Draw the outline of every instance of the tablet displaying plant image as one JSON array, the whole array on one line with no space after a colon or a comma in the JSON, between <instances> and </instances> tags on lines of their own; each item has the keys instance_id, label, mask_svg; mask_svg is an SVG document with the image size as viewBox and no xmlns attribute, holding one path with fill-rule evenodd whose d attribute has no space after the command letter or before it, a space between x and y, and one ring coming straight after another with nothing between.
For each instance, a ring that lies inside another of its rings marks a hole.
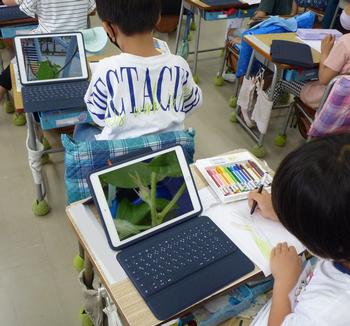
<instances>
[{"instance_id":1,"label":"tablet displaying plant image","mask_svg":"<svg viewBox=\"0 0 350 326\"><path fill-rule=\"evenodd\" d=\"M124 240L130 237L151 229L194 210L193 206L179 162L175 151L171 151L166 153L116 169L106 173L99 174L99 180L112 217L117 232L120 240Z\"/></svg>"},{"instance_id":2,"label":"tablet displaying plant image","mask_svg":"<svg viewBox=\"0 0 350 326\"><path fill-rule=\"evenodd\" d=\"M82 77L83 75L78 44L77 36L73 35L71 36L44 37L38 38L21 38L21 44L27 81L52 80L63 78Z\"/></svg>"}]
</instances>

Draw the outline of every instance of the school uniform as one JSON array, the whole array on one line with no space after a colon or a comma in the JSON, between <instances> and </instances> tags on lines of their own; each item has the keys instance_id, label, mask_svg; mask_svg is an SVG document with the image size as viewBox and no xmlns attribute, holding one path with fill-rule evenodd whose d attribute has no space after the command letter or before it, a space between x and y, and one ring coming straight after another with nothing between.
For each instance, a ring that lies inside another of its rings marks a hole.
<instances>
[{"instance_id":1,"label":"school uniform","mask_svg":"<svg viewBox=\"0 0 350 326\"><path fill-rule=\"evenodd\" d=\"M183 130L185 117L199 107L202 102L202 94L201 90L194 81L188 64L182 57L171 54L162 54L150 57L144 57L124 53L104 59L99 62L92 77L90 85L85 97L88 110L93 120L102 130L95 130L99 133L94 137L98 140L122 139L135 137L165 131Z\"/></svg>"}]
</instances>

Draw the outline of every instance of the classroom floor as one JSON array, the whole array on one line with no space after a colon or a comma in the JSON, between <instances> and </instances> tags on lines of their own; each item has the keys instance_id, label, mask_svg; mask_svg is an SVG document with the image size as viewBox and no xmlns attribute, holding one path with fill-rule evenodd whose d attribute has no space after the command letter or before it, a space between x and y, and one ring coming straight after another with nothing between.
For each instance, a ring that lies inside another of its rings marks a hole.
<instances>
[{"instance_id":1,"label":"classroom floor","mask_svg":"<svg viewBox=\"0 0 350 326\"><path fill-rule=\"evenodd\" d=\"M1 107L0 114L0 142L1 164L0 187L0 324L8 326L75 326L79 325L79 310L83 304L80 290L77 280L77 274L72 265L72 261L78 250L77 241L65 214L65 190L63 180L63 154L51 155L51 162L44 168L48 183L48 200L52 209L47 217L34 217L30 209L35 196L32 176L28 167L25 145L27 127L15 127L12 123L12 116L5 114ZM200 84L204 95L204 106L187 120L187 126L195 127L197 134L196 140L197 144L196 158L202 158L239 148L250 148L255 144L238 124L232 124L229 120L231 110L228 105L228 100L233 91L233 86L227 83L221 88L215 87L213 83L221 58L219 51L200 55L198 69L201 80ZM295 129L288 130L289 138L286 148L279 148L274 145L274 137L278 131L286 111L278 110L273 113L271 125L266 140L267 155L265 159L275 169L283 157L303 141ZM225 27L225 22L213 22L202 25L201 46L222 46ZM175 34L169 37L169 46L173 49ZM109 46L108 53L115 51L114 46ZM98 24L95 17L94 25Z\"/></svg>"}]
</instances>

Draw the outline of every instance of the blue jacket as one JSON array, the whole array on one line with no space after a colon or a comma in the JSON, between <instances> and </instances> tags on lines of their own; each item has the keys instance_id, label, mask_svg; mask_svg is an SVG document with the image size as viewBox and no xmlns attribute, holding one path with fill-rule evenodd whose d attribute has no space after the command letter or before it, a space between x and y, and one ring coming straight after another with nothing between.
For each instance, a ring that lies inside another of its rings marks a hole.
<instances>
[{"instance_id":1,"label":"blue jacket","mask_svg":"<svg viewBox=\"0 0 350 326\"><path fill-rule=\"evenodd\" d=\"M242 39L240 53L238 62L237 67L236 76L239 77L244 76L246 72L248 67L250 58L252 53L252 49L244 39L244 35L268 34L277 33L291 32L295 32L299 28L312 28L316 15L314 12L307 12L292 18L285 19L274 16L246 31L242 35Z\"/></svg>"}]
</instances>

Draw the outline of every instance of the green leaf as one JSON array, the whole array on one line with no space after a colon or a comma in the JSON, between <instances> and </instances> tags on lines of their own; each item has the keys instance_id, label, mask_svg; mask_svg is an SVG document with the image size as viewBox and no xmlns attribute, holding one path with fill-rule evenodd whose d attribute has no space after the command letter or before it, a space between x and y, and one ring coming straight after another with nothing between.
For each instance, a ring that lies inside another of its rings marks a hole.
<instances>
[{"instance_id":1,"label":"green leaf","mask_svg":"<svg viewBox=\"0 0 350 326\"><path fill-rule=\"evenodd\" d=\"M121 219L126 220L133 224L137 225L142 222L142 220L146 217L149 212L150 214L150 209L149 205L143 202L143 203L137 205L133 205L128 199L124 198L123 198L118 205L117 215L117 219Z\"/></svg>"},{"instance_id":2,"label":"green leaf","mask_svg":"<svg viewBox=\"0 0 350 326\"><path fill-rule=\"evenodd\" d=\"M100 181L114 185L120 188L132 189L133 188L140 187L137 181L134 177L138 176L144 186L150 185L151 179L151 169L147 163L140 162L136 164L119 169L100 176Z\"/></svg>"},{"instance_id":3,"label":"green leaf","mask_svg":"<svg viewBox=\"0 0 350 326\"><path fill-rule=\"evenodd\" d=\"M163 176L163 180L166 177L181 177L182 175L181 169L175 152L171 152L164 154L153 159L149 164L153 172L155 172L159 175Z\"/></svg>"},{"instance_id":4,"label":"green leaf","mask_svg":"<svg viewBox=\"0 0 350 326\"><path fill-rule=\"evenodd\" d=\"M40 80L54 79L58 78L59 74L59 69L60 71L61 66L51 63L48 59L47 61L43 61L39 63L39 68L37 74L37 79Z\"/></svg>"},{"instance_id":5,"label":"green leaf","mask_svg":"<svg viewBox=\"0 0 350 326\"><path fill-rule=\"evenodd\" d=\"M151 183L151 173L154 172L158 175L156 177L157 183L167 177L181 177L182 175L181 169L176 156L175 152L170 152L157 157L153 159L150 163L146 163L142 162L125 167L100 176L101 182L105 183L109 183L118 187L123 188L129 189L133 188L140 187L140 184L135 178L137 175L143 186L149 186Z\"/></svg>"},{"instance_id":6,"label":"green leaf","mask_svg":"<svg viewBox=\"0 0 350 326\"><path fill-rule=\"evenodd\" d=\"M115 225L119 236L121 240L122 240L133 235L135 235L141 232L142 231L149 229L151 226L144 225L140 226L135 225L126 220L121 219L117 219L116 221L115 219Z\"/></svg>"}]
</instances>

